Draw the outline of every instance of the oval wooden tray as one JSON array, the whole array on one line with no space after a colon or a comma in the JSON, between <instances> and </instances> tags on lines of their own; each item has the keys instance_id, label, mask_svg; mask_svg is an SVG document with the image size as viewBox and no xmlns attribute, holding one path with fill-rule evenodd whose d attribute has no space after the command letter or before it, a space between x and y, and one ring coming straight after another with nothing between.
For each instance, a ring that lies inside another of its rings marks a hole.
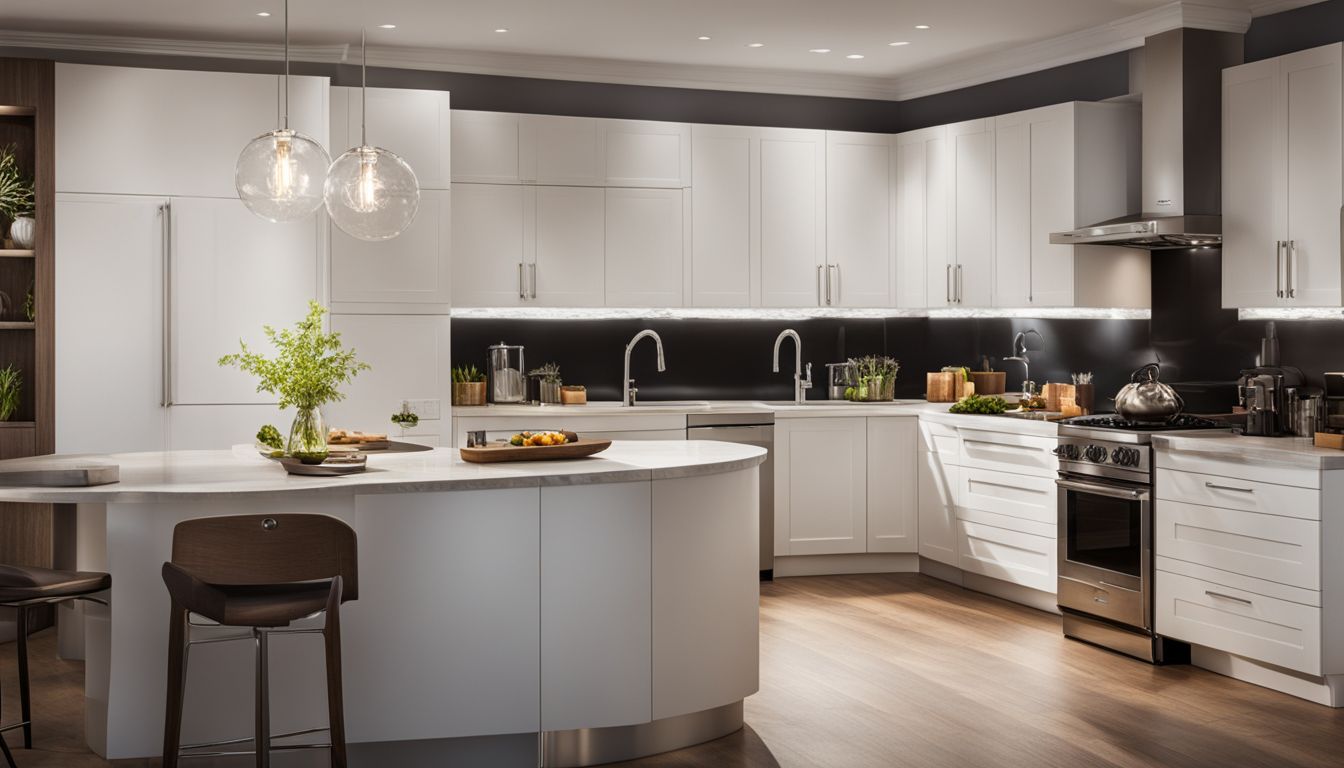
<instances>
[{"instance_id":1,"label":"oval wooden tray","mask_svg":"<svg viewBox=\"0 0 1344 768\"><path fill-rule=\"evenodd\" d=\"M607 449L611 444L611 440L585 439L581 438L575 442L552 446L513 446L506 443L496 443L484 447L460 448L461 458L465 461L475 463L483 463L571 459L590 456Z\"/></svg>"}]
</instances>

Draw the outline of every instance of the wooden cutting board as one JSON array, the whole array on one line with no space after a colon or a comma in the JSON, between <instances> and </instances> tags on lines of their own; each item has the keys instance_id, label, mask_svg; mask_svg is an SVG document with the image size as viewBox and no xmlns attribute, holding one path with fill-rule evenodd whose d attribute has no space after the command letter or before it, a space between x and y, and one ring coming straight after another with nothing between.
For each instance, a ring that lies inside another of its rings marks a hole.
<instances>
[{"instance_id":1,"label":"wooden cutting board","mask_svg":"<svg viewBox=\"0 0 1344 768\"><path fill-rule=\"evenodd\" d=\"M506 443L492 444L484 447L460 448L461 458L465 461L475 463L484 463L571 459L590 456L605 450L611 445L611 440L585 439L581 438L575 442L551 446L513 446Z\"/></svg>"}]
</instances>

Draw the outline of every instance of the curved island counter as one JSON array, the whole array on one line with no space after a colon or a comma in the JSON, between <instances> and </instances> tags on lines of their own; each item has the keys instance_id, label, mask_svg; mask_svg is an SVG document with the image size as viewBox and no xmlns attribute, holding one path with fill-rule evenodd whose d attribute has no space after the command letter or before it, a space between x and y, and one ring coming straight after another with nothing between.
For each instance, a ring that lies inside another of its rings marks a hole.
<instances>
[{"instance_id":1,"label":"curved island counter","mask_svg":"<svg viewBox=\"0 0 1344 768\"><path fill-rule=\"evenodd\" d=\"M453 758L480 765L535 765L539 733L549 766L593 764L651 754L716 738L742 726L742 699L758 690L758 467L766 455L761 448L717 442L617 442L596 457L581 460L479 465L463 463L452 450L370 456L366 473L340 478L292 477L245 446L230 451L129 454L94 457L120 466L120 483L86 488L0 488L0 500L78 504L78 567L112 573L111 607L62 611L62 650L86 658L87 730L90 747L109 760L160 754L166 680L168 597L158 572L170 554L173 527L182 520L207 516L277 512L325 513L347 521L359 535L359 598L341 609L346 722L352 765L441 765ZM189 661L183 744L252 735L253 646L243 641L194 646ZM326 710L320 635L278 637L271 646L272 733L325 726Z\"/></svg>"}]
</instances>

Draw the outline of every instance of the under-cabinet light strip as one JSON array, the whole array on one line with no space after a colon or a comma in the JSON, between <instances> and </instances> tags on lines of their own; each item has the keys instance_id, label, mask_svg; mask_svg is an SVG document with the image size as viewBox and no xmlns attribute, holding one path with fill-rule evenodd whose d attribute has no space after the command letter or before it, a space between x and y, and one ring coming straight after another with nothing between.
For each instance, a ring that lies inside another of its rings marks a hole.
<instances>
[{"instance_id":1,"label":"under-cabinet light strip","mask_svg":"<svg viewBox=\"0 0 1344 768\"><path fill-rule=\"evenodd\" d=\"M1280 320L1284 321L1305 320L1344 320L1344 309L1334 308L1261 308L1257 309L1238 309L1238 319L1242 321L1249 321Z\"/></svg>"},{"instance_id":2,"label":"under-cabinet light strip","mask_svg":"<svg viewBox=\"0 0 1344 768\"><path fill-rule=\"evenodd\" d=\"M941 309L927 310L828 308L757 308L735 309L703 308L664 308L660 309L614 308L499 307L495 308L455 308L450 311L453 318L470 319L544 319L567 320L641 319L780 320L798 320L818 318L857 319L913 318L1032 319L1102 319L1147 320L1151 314L1149 309L1099 309L1077 308L1041 309Z\"/></svg>"}]
</instances>

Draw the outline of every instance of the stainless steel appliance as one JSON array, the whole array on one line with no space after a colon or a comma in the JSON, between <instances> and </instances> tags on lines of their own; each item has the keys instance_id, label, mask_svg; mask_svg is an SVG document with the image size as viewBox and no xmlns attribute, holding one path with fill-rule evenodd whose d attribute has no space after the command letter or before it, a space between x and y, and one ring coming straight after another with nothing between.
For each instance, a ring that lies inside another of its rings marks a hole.
<instances>
[{"instance_id":1,"label":"stainless steel appliance","mask_svg":"<svg viewBox=\"0 0 1344 768\"><path fill-rule=\"evenodd\" d=\"M828 400L844 400L846 390L857 385L852 362L826 364L828 371Z\"/></svg>"},{"instance_id":2,"label":"stainless steel appliance","mask_svg":"<svg viewBox=\"0 0 1344 768\"><path fill-rule=\"evenodd\" d=\"M763 580L773 579L774 523L774 496L773 453L774 414L769 412L744 411L735 413L719 412L687 415L687 440L708 440L746 444L765 448L768 452L764 462L759 469L760 538L759 557L759 570Z\"/></svg>"},{"instance_id":3,"label":"stainless steel appliance","mask_svg":"<svg viewBox=\"0 0 1344 768\"><path fill-rule=\"evenodd\" d=\"M1289 424L1292 433L1299 437L1313 437L1316 433L1325 431L1326 418L1325 411L1325 396L1322 389L1314 387L1298 387L1288 394Z\"/></svg>"},{"instance_id":4,"label":"stainless steel appliance","mask_svg":"<svg viewBox=\"0 0 1344 768\"><path fill-rule=\"evenodd\" d=\"M520 346L508 345L502 342L488 347L488 392L491 403L521 403L527 400L527 391L524 358L524 348Z\"/></svg>"},{"instance_id":5,"label":"stainless steel appliance","mask_svg":"<svg viewBox=\"0 0 1344 768\"><path fill-rule=\"evenodd\" d=\"M1269 322L1266 326L1266 334L1262 339L1258 367L1243 371L1238 382L1238 401L1247 411L1245 434L1257 436L1284 436L1294 434L1296 419L1293 409L1297 393L1306 381L1300 369L1280 365L1278 343L1275 323Z\"/></svg>"},{"instance_id":6,"label":"stainless steel appliance","mask_svg":"<svg viewBox=\"0 0 1344 768\"><path fill-rule=\"evenodd\" d=\"M1153 468L1151 435L1166 432L1228 429L1218 423L1189 416L1178 416L1163 424L1139 422L1112 415L1078 417L1061 423L1056 454L1059 460L1058 497L1058 599L1065 635L1157 664L1189 662L1189 646L1156 635L1153 625Z\"/></svg>"}]
</instances>

